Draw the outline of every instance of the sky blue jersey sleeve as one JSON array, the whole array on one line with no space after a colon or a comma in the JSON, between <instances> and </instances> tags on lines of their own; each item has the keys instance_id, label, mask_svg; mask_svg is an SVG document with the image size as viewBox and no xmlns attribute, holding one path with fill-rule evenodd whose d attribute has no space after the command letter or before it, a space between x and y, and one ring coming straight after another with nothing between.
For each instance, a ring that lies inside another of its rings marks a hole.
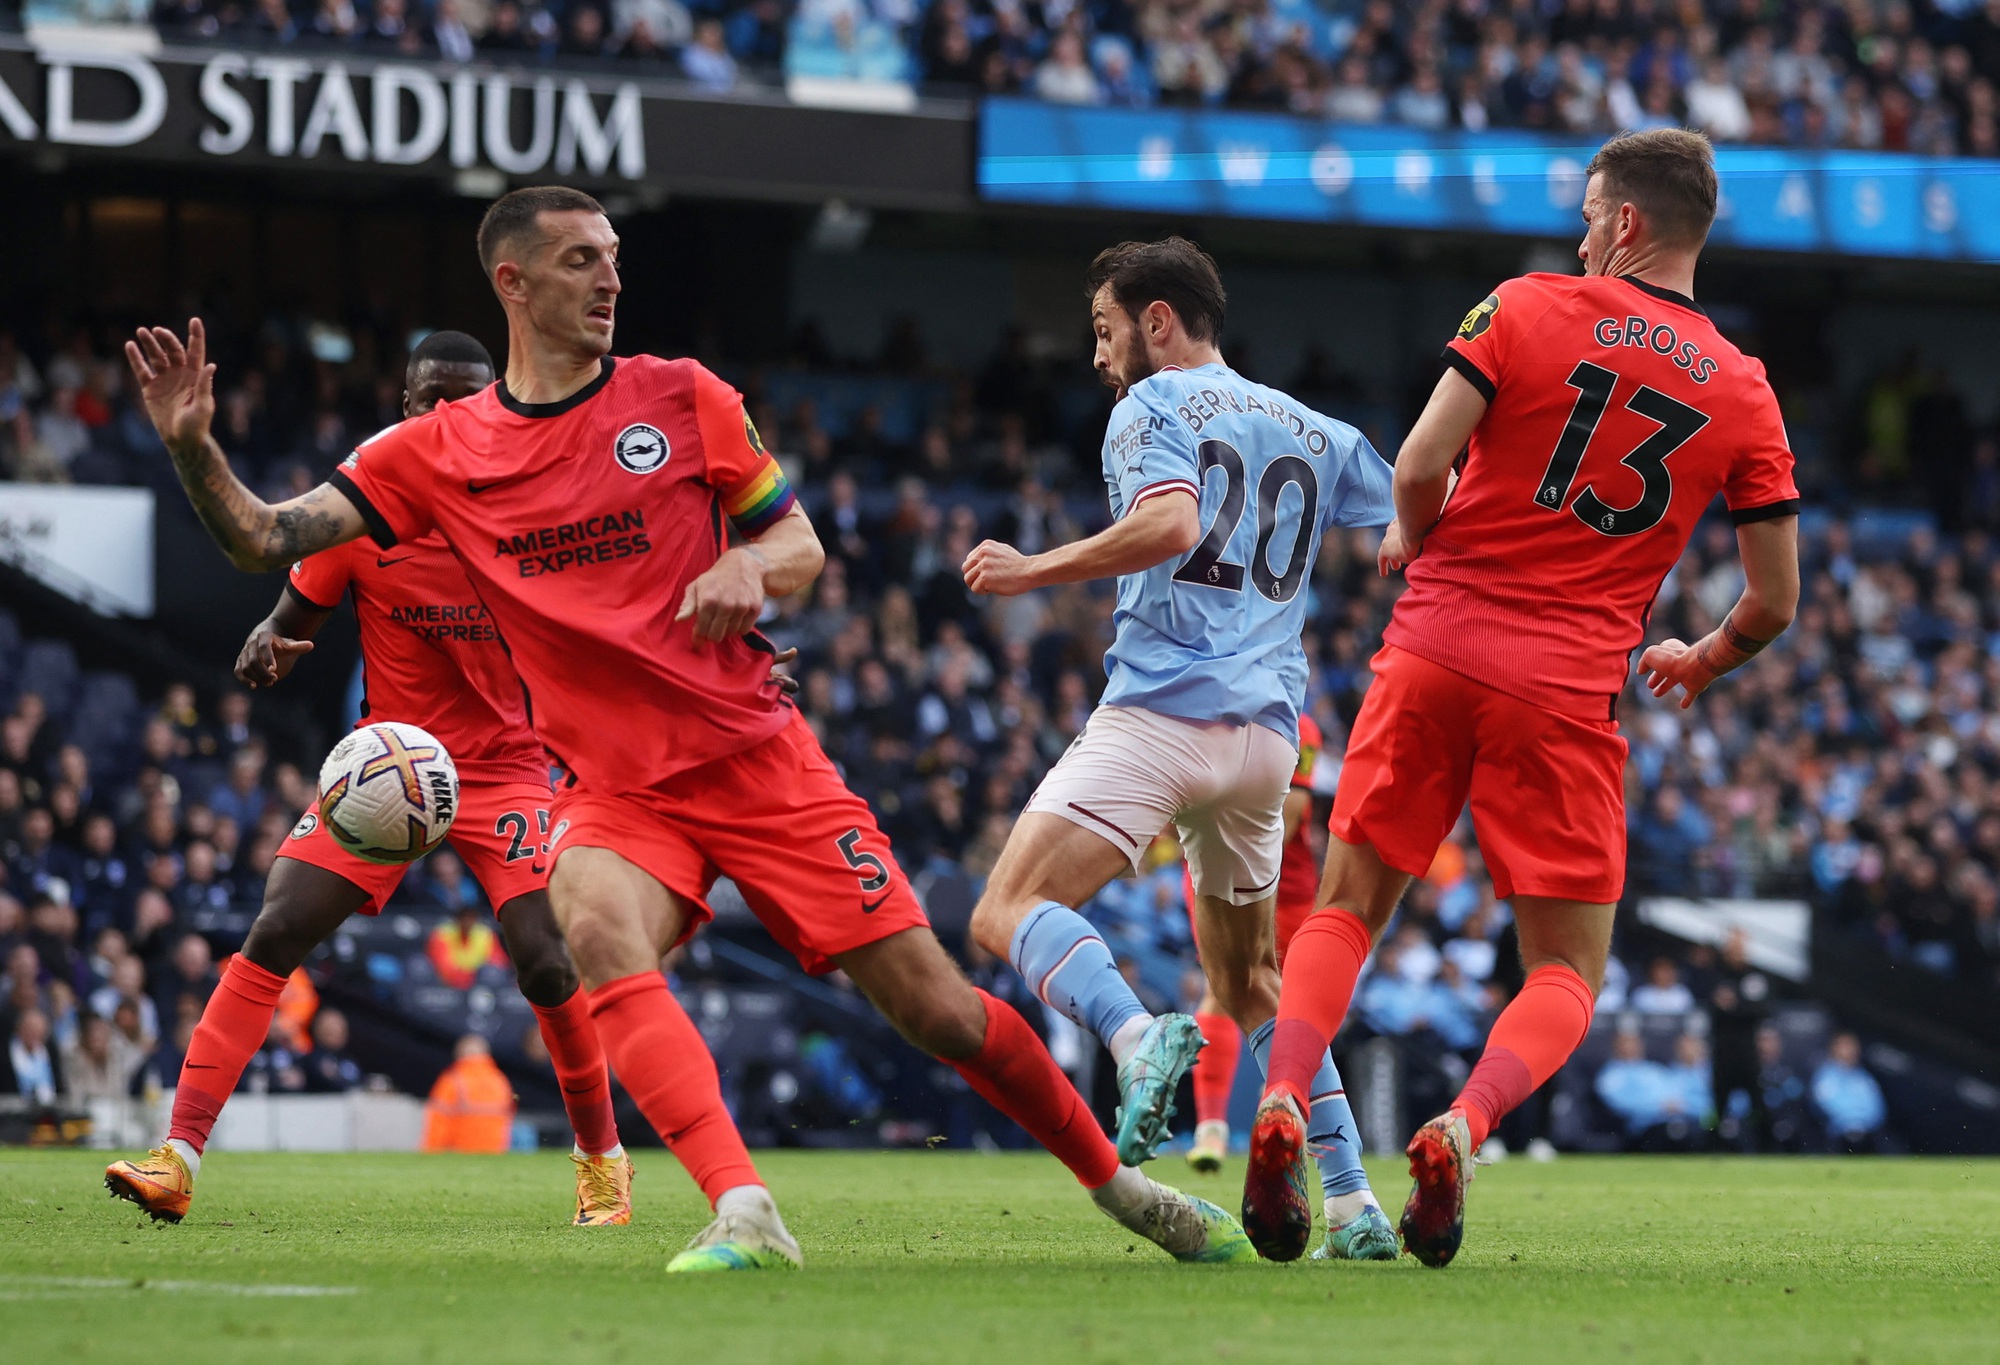
<instances>
[{"instance_id":1,"label":"sky blue jersey sleeve","mask_svg":"<svg viewBox=\"0 0 2000 1365\"><path fill-rule=\"evenodd\" d=\"M1376 451L1365 436L1356 430L1340 452L1337 477L1331 481L1325 513L1325 524L1351 528L1386 526L1396 516L1392 490L1393 469Z\"/></svg>"},{"instance_id":2,"label":"sky blue jersey sleeve","mask_svg":"<svg viewBox=\"0 0 2000 1365\"><path fill-rule=\"evenodd\" d=\"M1115 514L1121 519L1146 497L1177 488L1200 500L1201 484L1195 439L1185 424L1175 415L1171 394L1154 382L1141 383L1114 407L1104 446L1105 475L1113 496Z\"/></svg>"}]
</instances>

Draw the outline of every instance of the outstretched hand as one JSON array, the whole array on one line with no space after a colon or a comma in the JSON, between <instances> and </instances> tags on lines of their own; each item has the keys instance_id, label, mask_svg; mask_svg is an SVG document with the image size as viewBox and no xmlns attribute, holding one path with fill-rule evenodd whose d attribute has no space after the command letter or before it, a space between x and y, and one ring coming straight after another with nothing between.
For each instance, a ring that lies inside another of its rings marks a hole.
<instances>
[{"instance_id":1,"label":"outstretched hand","mask_svg":"<svg viewBox=\"0 0 2000 1365\"><path fill-rule=\"evenodd\" d=\"M207 361L205 329L199 317L190 320L186 346L167 328L138 328L135 340L126 342L124 349L150 418L167 447L183 449L200 444L208 435L215 410L213 383L215 366Z\"/></svg>"}]
</instances>

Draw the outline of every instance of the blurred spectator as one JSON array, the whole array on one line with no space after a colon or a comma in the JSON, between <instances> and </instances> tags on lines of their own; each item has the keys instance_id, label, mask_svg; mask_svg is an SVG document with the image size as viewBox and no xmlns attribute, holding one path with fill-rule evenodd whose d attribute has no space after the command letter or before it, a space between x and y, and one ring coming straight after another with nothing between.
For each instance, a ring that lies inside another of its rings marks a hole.
<instances>
[{"instance_id":1,"label":"blurred spectator","mask_svg":"<svg viewBox=\"0 0 2000 1365\"><path fill-rule=\"evenodd\" d=\"M701 87L712 91L727 92L736 86L738 79L737 63L727 48L725 28L719 19L703 18L695 24L693 41L684 49L681 59L684 74Z\"/></svg>"},{"instance_id":2,"label":"blurred spectator","mask_svg":"<svg viewBox=\"0 0 2000 1365\"><path fill-rule=\"evenodd\" d=\"M173 944L167 969L154 989L154 999L161 1019L178 1017L181 1001L186 998L198 1006L204 1005L219 982L219 975L214 966L212 949L205 937L195 933L185 933Z\"/></svg>"},{"instance_id":3,"label":"blurred spectator","mask_svg":"<svg viewBox=\"0 0 2000 1365\"><path fill-rule=\"evenodd\" d=\"M1746 934L1738 927L1727 934L1709 997L1708 1008L1716 1095L1723 1110L1733 1113L1739 1094L1753 1129L1761 1126L1758 1079L1757 1033L1770 1004L1770 980L1748 963Z\"/></svg>"},{"instance_id":4,"label":"blurred spectator","mask_svg":"<svg viewBox=\"0 0 2000 1365\"><path fill-rule=\"evenodd\" d=\"M1056 36L1049 55L1036 70L1033 85L1034 92L1039 97L1050 102L1093 106L1104 102L1104 91L1085 57L1082 37L1076 30L1064 30Z\"/></svg>"},{"instance_id":5,"label":"blurred spectator","mask_svg":"<svg viewBox=\"0 0 2000 1365\"><path fill-rule=\"evenodd\" d=\"M293 1048L288 1031L283 1022L273 1017L265 1044L249 1059L238 1085L238 1090L250 1093L299 1093L309 1088L303 1057Z\"/></svg>"},{"instance_id":6,"label":"blurred spectator","mask_svg":"<svg viewBox=\"0 0 2000 1365\"><path fill-rule=\"evenodd\" d=\"M95 1099L122 1100L130 1094L132 1083L146 1055L114 1029L109 1019L89 1013L83 1018L78 1039L62 1052L62 1070L67 1103L81 1106Z\"/></svg>"},{"instance_id":7,"label":"blurred spectator","mask_svg":"<svg viewBox=\"0 0 2000 1365\"><path fill-rule=\"evenodd\" d=\"M1647 1059L1643 1038L1636 1032L1620 1031L1614 1041L1612 1059L1604 1064L1595 1081L1596 1095L1623 1125L1632 1149L1650 1151L1693 1150L1703 1142L1702 1118L1712 1106L1706 1063L1699 1040L1685 1034L1677 1041L1675 1065L1669 1066Z\"/></svg>"},{"instance_id":8,"label":"blurred spectator","mask_svg":"<svg viewBox=\"0 0 2000 1365\"><path fill-rule=\"evenodd\" d=\"M123 1003L131 1005L135 1011L141 1034L150 1041L160 1037L160 1016L157 1002L145 993L145 963L128 951L112 965L107 982L92 992L88 1001L91 1012L109 1019ZM122 935L117 942L122 946Z\"/></svg>"},{"instance_id":9,"label":"blurred spectator","mask_svg":"<svg viewBox=\"0 0 2000 1365\"><path fill-rule=\"evenodd\" d=\"M1680 1016L1691 1012L1695 1006L1693 994L1681 978L1679 966L1670 957L1658 956L1651 961L1646 981L1629 992L1628 1000L1631 1008L1643 1014Z\"/></svg>"},{"instance_id":10,"label":"blurred spectator","mask_svg":"<svg viewBox=\"0 0 2000 1365\"><path fill-rule=\"evenodd\" d=\"M1882 1092L1875 1078L1862 1066L1860 1042L1852 1033L1841 1033L1832 1040L1828 1056L1813 1073L1810 1089L1812 1101L1822 1119L1830 1147L1835 1151L1870 1152L1885 1150L1887 1112Z\"/></svg>"},{"instance_id":11,"label":"blurred spectator","mask_svg":"<svg viewBox=\"0 0 2000 1365\"><path fill-rule=\"evenodd\" d=\"M455 913L484 907L483 894L475 881L467 875L462 861L454 850L445 845L428 856L421 865L423 876L421 894L425 900L441 909Z\"/></svg>"},{"instance_id":12,"label":"blurred spectator","mask_svg":"<svg viewBox=\"0 0 2000 1365\"><path fill-rule=\"evenodd\" d=\"M329 1008L320 1011L314 1020L312 1032L313 1048L305 1063L307 1089L321 1092L340 1092L359 1088L366 1079L361 1069L348 1053L349 1030L345 1013Z\"/></svg>"},{"instance_id":13,"label":"blurred spectator","mask_svg":"<svg viewBox=\"0 0 2000 1365\"><path fill-rule=\"evenodd\" d=\"M0 1072L0 1094L20 1096L40 1105L53 1105L66 1088L61 1062L50 1045L49 1019L39 1010L30 1008L20 1013L15 1019L12 1033L0 1061L5 1063L5 1070Z\"/></svg>"},{"instance_id":14,"label":"blurred spectator","mask_svg":"<svg viewBox=\"0 0 2000 1365\"><path fill-rule=\"evenodd\" d=\"M440 982L457 989L469 989L476 981L479 970L485 966L504 967L508 962L499 937L481 909L469 907L460 910L453 920L440 923L433 928L427 941L426 954Z\"/></svg>"},{"instance_id":15,"label":"blurred spectator","mask_svg":"<svg viewBox=\"0 0 2000 1365\"><path fill-rule=\"evenodd\" d=\"M439 1076L427 1101L423 1151L503 1152L509 1149L515 1107L512 1086L493 1060L486 1040L478 1034L465 1034L456 1044L454 1062Z\"/></svg>"},{"instance_id":16,"label":"blurred spectator","mask_svg":"<svg viewBox=\"0 0 2000 1365\"><path fill-rule=\"evenodd\" d=\"M1800 1152L1812 1149L1816 1123L1808 1101L1806 1082L1783 1058L1783 1040L1777 1029L1767 1025L1756 1034L1758 1069L1758 1146L1765 1151Z\"/></svg>"},{"instance_id":17,"label":"blurred spectator","mask_svg":"<svg viewBox=\"0 0 2000 1365\"><path fill-rule=\"evenodd\" d=\"M284 1026L288 1043L296 1052L307 1053L314 1049L313 1027L319 1008L319 994L305 968L295 968L287 978L276 1007L275 1016ZM342 1026L344 1035L345 1021L343 1017Z\"/></svg>"}]
</instances>

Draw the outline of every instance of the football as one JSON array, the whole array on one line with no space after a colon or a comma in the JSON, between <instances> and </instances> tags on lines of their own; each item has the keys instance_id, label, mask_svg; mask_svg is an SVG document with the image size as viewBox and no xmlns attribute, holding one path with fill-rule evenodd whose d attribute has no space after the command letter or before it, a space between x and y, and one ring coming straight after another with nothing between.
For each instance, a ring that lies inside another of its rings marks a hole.
<instances>
[{"instance_id":1,"label":"football","mask_svg":"<svg viewBox=\"0 0 2000 1365\"><path fill-rule=\"evenodd\" d=\"M441 743L422 728L401 722L387 721L368 724L348 734L328 755L319 774L319 817L337 843L360 858L380 864L406 864L419 859L442 843L451 828L459 804L459 781L452 758Z\"/></svg>"}]
</instances>

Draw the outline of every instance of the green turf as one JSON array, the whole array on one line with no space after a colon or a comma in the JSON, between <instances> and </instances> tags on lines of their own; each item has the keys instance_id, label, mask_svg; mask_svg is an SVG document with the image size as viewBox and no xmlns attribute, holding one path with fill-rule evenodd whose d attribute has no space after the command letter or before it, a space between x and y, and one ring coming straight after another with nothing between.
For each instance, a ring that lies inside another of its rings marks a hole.
<instances>
[{"instance_id":1,"label":"green turf","mask_svg":"<svg viewBox=\"0 0 2000 1365\"><path fill-rule=\"evenodd\" d=\"M1414 1264L1180 1267L1110 1224L1046 1158L955 1154L768 1154L760 1160L809 1259L805 1273L665 1278L664 1261L705 1217L692 1187L664 1153L641 1153L633 1227L587 1231L567 1228L570 1172L562 1157L215 1155L185 1224L157 1227L101 1189L102 1154L0 1151L0 1362L137 1360L205 1365L212 1361L728 1362L1314 1360L1334 1365L1503 1360L1958 1362L2000 1360L2000 1162L1955 1160L1566 1159L1547 1166L1516 1160L1480 1172L1464 1253L1443 1273ZM1154 1172L1234 1207L1241 1167L1199 1178L1168 1158ZM243 1285L352 1288L339 1296L246 1295ZM1374 1172L1394 1211L1405 1183L1386 1162Z\"/></svg>"}]
</instances>

